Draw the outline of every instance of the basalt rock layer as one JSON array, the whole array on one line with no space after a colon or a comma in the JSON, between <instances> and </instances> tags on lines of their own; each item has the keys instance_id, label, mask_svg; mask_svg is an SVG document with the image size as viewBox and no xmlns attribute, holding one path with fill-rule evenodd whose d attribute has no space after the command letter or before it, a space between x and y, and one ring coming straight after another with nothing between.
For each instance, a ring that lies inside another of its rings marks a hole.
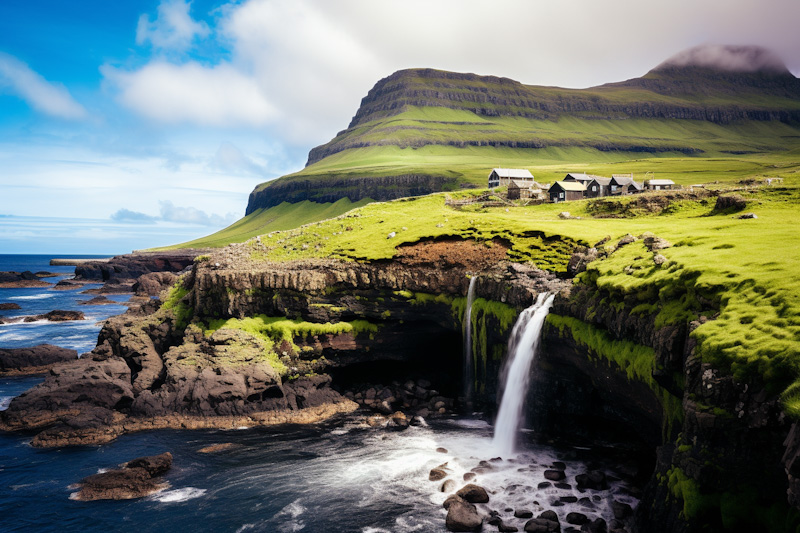
<instances>
[{"instance_id":1,"label":"basalt rock layer","mask_svg":"<svg viewBox=\"0 0 800 533\"><path fill-rule=\"evenodd\" d=\"M534 425L547 435L598 440L626 434L653 450L653 473L647 483L634 517L640 531L660 533L738 530L794 530L798 514L790 508L798 505L797 459L800 439L796 428L784 414L778 396L756 380L743 383L695 355L696 342L691 333L704 320L666 324L656 321L657 311L650 313L632 312L632 307L642 301L622 302L585 280L558 295L545 330L543 347L531 388L529 404ZM713 302L706 302L709 315L715 312Z\"/></svg>"},{"instance_id":2,"label":"basalt rock layer","mask_svg":"<svg viewBox=\"0 0 800 533\"><path fill-rule=\"evenodd\" d=\"M231 427L290 422L309 422L358 407L341 394L361 383L429 378L431 382L455 389L452 376L461 374L461 325L470 273L480 270L473 317L476 334L476 374L481 394L493 398L500 363L510 328L518 311L530 304L539 292L560 290L565 283L542 270L505 262L486 269L493 248L477 246L489 256L453 254L458 263L425 264L435 247L423 246L424 252L405 251L403 259L370 264L323 260L269 264L249 261L246 249L234 245L198 263L159 299L106 321L92 354L52 370L43 383L14 400L0 416L2 429L36 431L32 444L39 446L104 443L127 431L165 427ZM458 393L441 389L425 396L426 401L451 406L445 392ZM403 398L390 398L385 408L398 409Z\"/></svg>"}]
</instances>

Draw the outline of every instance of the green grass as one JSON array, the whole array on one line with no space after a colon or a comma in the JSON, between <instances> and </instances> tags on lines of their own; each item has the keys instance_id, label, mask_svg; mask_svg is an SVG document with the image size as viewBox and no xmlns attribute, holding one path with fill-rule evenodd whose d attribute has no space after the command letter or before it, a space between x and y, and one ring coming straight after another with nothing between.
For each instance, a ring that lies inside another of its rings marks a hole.
<instances>
[{"instance_id":1,"label":"green grass","mask_svg":"<svg viewBox=\"0 0 800 533\"><path fill-rule=\"evenodd\" d=\"M694 319L706 312L710 319L694 331L699 355L742 380L757 378L779 393L800 375L800 278L796 275L800 257L800 248L797 244L797 214L800 209L800 189L792 187L766 188L739 192L751 201L747 209L756 213L759 219L739 220L734 213L712 215L714 200L681 200L676 208L657 214L620 219L593 219L590 201L522 207L457 210L446 206L444 194L367 205L334 219L262 237L262 244L250 241L251 258L277 261L316 257L333 257L348 260L372 260L393 258L398 245L436 237L472 238L488 244L495 238L511 243L509 260L531 262L544 269L562 273L576 244L591 245L608 236L612 243L628 233L635 235L651 232L670 241L673 246L659 252L669 261L659 268L652 261L653 254L637 242L619 249L608 258L591 264L582 281L609 293L613 301L641 312L659 311L656 320L658 326ZM800 407L800 392L785 404L791 413ZM560 219L557 214L566 209L582 219Z\"/></svg>"},{"instance_id":2,"label":"green grass","mask_svg":"<svg viewBox=\"0 0 800 533\"><path fill-rule=\"evenodd\" d=\"M181 244L153 249L154 250L163 250L187 248L198 248L221 247L231 243L243 242L250 238L270 231L292 229L308 223L335 217L354 208L367 204L372 200L364 199L357 202L352 202L346 197L332 203L317 203L308 201L292 204L284 202L279 205L266 209L260 209L244 217L230 226L208 236Z\"/></svg>"},{"instance_id":3,"label":"green grass","mask_svg":"<svg viewBox=\"0 0 800 533\"><path fill-rule=\"evenodd\" d=\"M254 317L222 319L211 319L206 330L207 335L224 328L241 330L254 335L268 338L275 342L286 341L293 344L296 338L304 339L310 336L319 335L336 335L346 333L350 333L354 335L365 334L371 334L377 332L378 326L365 320L356 320L349 322L323 323L314 323L298 320L294 320L283 317L270 317L262 314Z\"/></svg>"},{"instance_id":4,"label":"green grass","mask_svg":"<svg viewBox=\"0 0 800 533\"><path fill-rule=\"evenodd\" d=\"M327 145L338 151L298 172L259 186L258 190L283 182L302 179L323 182L333 177L376 177L409 174L423 174L454 178L459 182L484 186L490 169L497 166L529 168L540 182L551 182L572 171L586 171L603 175L634 172L641 180L648 171L683 184L738 180L746 177L796 171L800 168L800 154L797 149L800 127L778 122L744 121L723 125L698 120L652 119L600 120L569 116L546 121L517 116L485 117L464 109L409 106L392 117L380 117L343 132ZM511 143L531 142L541 148L513 148Z\"/></svg>"}]
</instances>

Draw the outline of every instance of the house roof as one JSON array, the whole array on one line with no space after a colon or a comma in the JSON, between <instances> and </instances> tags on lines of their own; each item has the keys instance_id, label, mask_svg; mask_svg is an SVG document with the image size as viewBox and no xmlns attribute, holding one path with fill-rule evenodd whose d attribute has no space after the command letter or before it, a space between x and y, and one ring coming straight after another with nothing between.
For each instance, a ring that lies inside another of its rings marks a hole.
<instances>
[{"instance_id":1,"label":"house roof","mask_svg":"<svg viewBox=\"0 0 800 533\"><path fill-rule=\"evenodd\" d=\"M591 181L592 177L592 176L585 173L568 173L565 177L564 179L571 178L576 180L580 182L586 182Z\"/></svg>"},{"instance_id":2,"label":"house roof","mask_svg":"<svg viewBox=\"0 0 800 533\"><path fill-rule=\"evenodd\" d=\"M633 179L631 177L619 176L614 175L611 180L617 185L622 186L623 186L635 183Z\"/></svg>"},{"instance_id":3,"label":"house roof","mask_svg":"<svg viewBox=\"0 0 800 533\"><path fill-rule=\"evenodd\" d=\"M558 181L551 187L551 191L556 185L565 191L573 191L584 192L586 189L585 185L579 182L572 182Z\"/></svg>"},{"instance_id":4,"label":"house roof","mask_svg":"<svg viewBox=\"0 0 800 533\"><path fill-rule=\"evenodd\" d=\"M531 180L522 180L512 179L509 183L509 188L513 186L522 189L528 189L532 188L535 184L535 182Z\"/></svg>"},{"instance_id":5,"label":"house roof","mask_svg":"<svg viewBox=\"0 0 800 533\"><path fill-rule=\"evenodd\" d=\"M648 181L649 185L675 185L674 181L667 179L652 179Z\"/></svg>"},{"instance_id":6,"label":"house roof","mask_svg":"<svg viewBox=\"0 0 800 533\"><path fill-rule=\"evenodd\" d=\"M514 169L494 168L493 172L497 173L498 176L502 178L524 178L533 179L533 176L528 169Z\"/></svg>"},{"instance_id":7,"label":"house roof","mask_svg":"<svg viewBox=\"0 0 800 533\"><path fill-rule=\"evenodd\" d=\"M612 178L608 178L599 176L593 176L592 178L592 182L596 182L601 185L606 186L610 185L611 179Z\"/></svg>"}]
</instances>

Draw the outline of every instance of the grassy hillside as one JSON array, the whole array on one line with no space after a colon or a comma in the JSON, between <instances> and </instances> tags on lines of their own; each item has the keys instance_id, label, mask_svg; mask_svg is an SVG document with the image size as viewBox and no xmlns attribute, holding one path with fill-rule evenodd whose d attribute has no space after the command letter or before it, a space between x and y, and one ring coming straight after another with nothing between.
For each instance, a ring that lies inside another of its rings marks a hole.
<instances>
[{"instance_id":1,"label":"grassy hillside","mask_svg":"<svg viewBox=\"0 0 800 533\"><path fill-rule=\"evenodd\" d=\"M446 206L444 194L382 203L372 203L334 219L283 232L277 232L248 243L251 259L276 261L313 257L336 257L348 260L373 260L393 257L399 245L430 238L454 237L479 239L491 247L496 238L513 244L508 254L511 260L532 262L541 268L563 273L575 243L590 246L609 236L608 251L624 234L640 235L650 231L673 245L659 252L668 260L660 267L640 241L614 251L607 259L593 263L582 279L606 291L617 301L641 301L636 312L658 312L657 324L696 319L705 314L711 319L694 331L700 355L742 378L762 379L774 391L783 390L787 411L800 417L800 382L792 384L800 375L800 279L796 276L800 252L797 242L797 214L800 209L800 178L791 179L792 187L751 189L739 192L748 200L747 210L756 213L758 219L739 219L736 213L714 211L714 198L677 198L664 209L653 213L624 207L637 199L631 197L597 202L583 200L566 204L502 208L466 208L459 210ZM582 219L562 219L557 215L566 209ZM634 215L624 218L593 218L611 213Z\"/></svg>"},{"instance_id":2,"label":"grassy hillside","mask_svg":"<svg viewBox=\"0 0 800 533\"><path fill-rule=\"evenodd\" d=\"M228 227L208 236L181 244L158 248L152 250L164 250L184 248L197 248L220 247L232 243L243 242L250 238L270 231L291 229L312 222L338 216L352 209L370 203L370 198L351 203L347 197L333 203L316 203L307 201L294 204L284 203L268 209L260 209L246 216Z\"/></svg>"}]
</instances>

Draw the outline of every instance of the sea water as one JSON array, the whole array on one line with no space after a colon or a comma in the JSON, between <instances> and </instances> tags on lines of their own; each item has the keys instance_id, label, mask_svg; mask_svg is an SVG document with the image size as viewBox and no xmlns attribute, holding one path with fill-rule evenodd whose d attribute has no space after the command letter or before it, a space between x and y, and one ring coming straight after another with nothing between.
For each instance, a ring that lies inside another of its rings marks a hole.
<instances>
[{"instance_id":1,"label":"sea water","mask_svg":"<svg viewBox=\"0 0 800 533\"><path fill-rule=\"evenodd\" d=\"M611 520L611 498L635 505L624 462L618 463L607 454L600 455L576 448L554 448L523 439L514 458L495 458L491 425L481 418L455 416L428 420L428 424L397 433L365 427L358 413L309 426L288 426L225 431L217 430L187 431L164 430L125 435L106 445L47 449L31 448L29 434L0 434L0 531L84 532L89 531L159 532L163 531L290 532L444 532L446 511L440 506L448 494L440 490L444 481L428 481L430 469L444 464L457 489L465 484L464 473L476 473L475 482L490 491L490 504L478 505L482 513L497 509L505 521L522 529L524 522L505 509L529 509L536 515L547 509L556 510L563 524L567 513L574 511ZM92 296L79 294L83 289L62 292L43 289L0 289L0 302L15 301L24 307L15 314L39 314L55 309L78 309L91 316L82 329L71 324L43 324L34 329L14 324L0 327L0 348L48 342L85 351L95 344L101 319L124 310L122 306L77 306L77 302ZM167 452L174 454L173 468L164 476L170 488L140 500L83 502L69 499L78 480L137 457ZM601 464L612 480L608 491L578 491L573 478L591 465ZM0 409L5 409L10 399L42 381L42 377L0 378ZM48 256L16 262L0 255L2 270L58 270L62 276L70 275L71 267L48 267ZM545 485L544 471L556 461L565 461L568 489ZM229 442L235 445L217 453L203 454L198 450L209 445Z\"/></svg>"}]
</instances>

